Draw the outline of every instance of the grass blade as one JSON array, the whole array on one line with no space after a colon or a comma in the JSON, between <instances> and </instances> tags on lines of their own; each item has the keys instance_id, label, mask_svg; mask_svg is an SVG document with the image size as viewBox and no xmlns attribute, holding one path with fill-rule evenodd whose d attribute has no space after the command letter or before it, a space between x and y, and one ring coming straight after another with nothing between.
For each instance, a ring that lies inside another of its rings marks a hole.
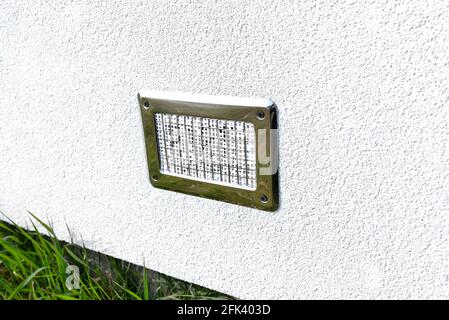
<instances>
[{"instance_id":1,"label":"grass blade","mask_svg":"<svg viewBox=\"0 0 449 320\"><path fill-rule=\"evenodd\" d=\"M46 267L42 267L36 270L23 281L13 292L8 298L8 300L10 300L14 298L18 292L28 285L30 281L32 281L35 276L40 272L46 269Z\"/></svg>"}]
</instances>

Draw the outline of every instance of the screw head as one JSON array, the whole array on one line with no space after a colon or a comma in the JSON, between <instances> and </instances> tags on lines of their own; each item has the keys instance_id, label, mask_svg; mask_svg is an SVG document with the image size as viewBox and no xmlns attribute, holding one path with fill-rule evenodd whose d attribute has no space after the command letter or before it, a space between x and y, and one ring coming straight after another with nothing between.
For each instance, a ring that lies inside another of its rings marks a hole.
<instances>
[{"instance_id":1,"label":"screw head","mask_svg":"<svg viewBox=\"0 0 449 320\"><path fill-rule=\"evenodd\" d=\"M159 177L157 175L153 175L155 176L152 176L152 178L154 181L158 181Z\"/></svg>"},{"instance_id":2,"label":"screw head","mask_svg":"<svg viewBox=\"0 0 449 320\"><path fill-rule=\"evenodd\" d=\"M263 120L265 117L265 113L262 111L257 111L256 116L259 120Z\"/></svg>"},{"instance_id":3,"label":"screw head","mask_svg":"<svg viewBox=\"0 0 449 320\"><path fill-rule=\"evenodd\" d=\"M268 198L265 194L261 194L263 195L260 195L259 199L262 203L266 203L268 202Z\"/></svg>"},{"instance_id":4,"label":"screw head","mask_svg":"<svg viewBox=\"0 0 449 320\"><path fill-rule=\"evenodd\" d=\"M145 101L143 104L144 108L146 109L150 108L148 107L150 106L148 101Z\"/></svg>"}]
</instances>

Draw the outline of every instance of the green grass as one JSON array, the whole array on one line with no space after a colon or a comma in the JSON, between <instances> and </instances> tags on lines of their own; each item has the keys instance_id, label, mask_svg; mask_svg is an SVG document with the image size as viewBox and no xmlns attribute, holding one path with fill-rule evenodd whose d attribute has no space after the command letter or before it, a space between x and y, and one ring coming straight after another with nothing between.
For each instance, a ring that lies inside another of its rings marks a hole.
<instances>
[{"instance_id":1,"label":"green grass","mask_svg":"<svg viewBox=\"0 0 449 320\"><path fill-rule=\"evenodd\" d=\"M90 300L119 300L136 299L140 300L159 299L227 299L231 298L199 286L187 283L111 257L90 251L84 247L58 241L53 229L35 216L31 214L31 222L32 230L28 231L11 221L7 223L0 221L0 299L56 299L71 300L75 299ZM74 284L73 269L66 270L68 266L76 266L79 270L79 289L73 287L70 291L67 285ZM38 226L43 227L48 232L49 236L45 236L38 232ZM73 277L66 283L69 276Z\"/></svg>"}]
</instances>

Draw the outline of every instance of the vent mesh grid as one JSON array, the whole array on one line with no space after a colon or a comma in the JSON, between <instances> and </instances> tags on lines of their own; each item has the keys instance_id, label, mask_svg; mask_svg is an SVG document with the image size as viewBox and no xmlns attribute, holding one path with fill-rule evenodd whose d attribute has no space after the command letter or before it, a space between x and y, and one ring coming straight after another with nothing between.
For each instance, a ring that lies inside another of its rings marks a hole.
<instances>
[{"instance_id":1,"label":"vent mesh grid","mask_svg":"<svg viewBox=\"0 0 449 320\"><path fill-rule=\"evenodd\" d=\"M253 124L248 122L223 120L217 119L170 114L155 113L155 121L159 153L160 169L162 173L211 183L222 184L245 189L256 190L256 148L255 129Z\"/></svg>"}]
</instances>

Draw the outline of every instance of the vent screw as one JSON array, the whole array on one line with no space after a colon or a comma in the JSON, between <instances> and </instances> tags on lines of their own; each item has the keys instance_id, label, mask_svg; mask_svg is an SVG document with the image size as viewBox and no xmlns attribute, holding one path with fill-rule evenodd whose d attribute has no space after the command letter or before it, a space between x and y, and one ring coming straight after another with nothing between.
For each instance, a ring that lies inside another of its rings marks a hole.
<instances>
[{"instance_id":1,"label":"vent screw","mask_svg":"<svg viewBox=\"0 0 449 320\"><path fill-rule=\"evenodd\" d=\"M263 195L260 195L259 199L262 203L266 203L268 202L268 198L265 194L261 194Z\"/></svg>"}]
</instances>

